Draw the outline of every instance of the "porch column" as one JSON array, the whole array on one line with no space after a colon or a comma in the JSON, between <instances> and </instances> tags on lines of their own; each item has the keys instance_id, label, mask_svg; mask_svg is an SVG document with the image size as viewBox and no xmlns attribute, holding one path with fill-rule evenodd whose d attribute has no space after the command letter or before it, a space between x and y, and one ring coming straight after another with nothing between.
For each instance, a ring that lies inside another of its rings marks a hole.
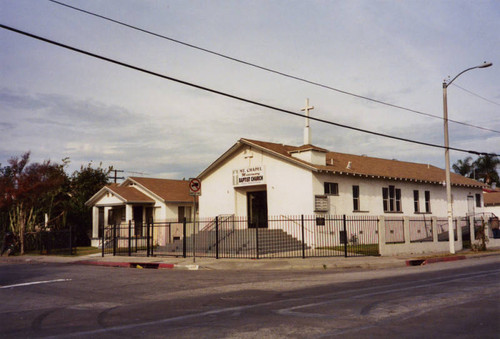
<instances>
[{"instance_id":1,"label":"porch column","mask_svg":"<svg viewBox=\"0 0 500 339\"><path fill-rule=\"evenodd\" d=\"M99 230L98 231L99 223L99 209L97 206L93 206L92 209L92 238L98 238L98 234Z\"/></svg>"},{"instance_id":2,"label":"porch column","mask_svg":"<svg viewBox=\"0 0 500 339\"><path fill-rule=\"evenodd\" d=\"M104 224L105 226L109 225L109 220L108 218L109 214L109 209L110 211L111 207L104 207Z\"/></svg>"},{"instance_id":3,"label":"porch column","mask_svg":"<svg viewBox=\"0 0 500 339\"><path fill-rule=\"evenodd\" d=\"M125 220L128 224L128 221L132 220L133 222L133 210L132 205L126 204L125 207ZM133 228L134 226L134 222L132 226Z\"/></svg>"}]
</instances>

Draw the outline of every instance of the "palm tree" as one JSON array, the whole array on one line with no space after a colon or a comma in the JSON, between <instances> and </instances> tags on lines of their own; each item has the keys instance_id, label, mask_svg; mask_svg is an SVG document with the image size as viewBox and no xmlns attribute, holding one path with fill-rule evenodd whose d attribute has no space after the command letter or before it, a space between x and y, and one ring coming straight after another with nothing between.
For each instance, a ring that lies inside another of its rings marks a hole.
<instances>
[{"instance_id":1,"label":"palm tree","mask_svg":"<svg viewBox=\"0 0 500 339\"><path fill-rule=\"evenodd\" d=\"M474 165L470 162L472 161L472 157L468 157L462 160L458 160L452 167L454 172L466 177L471 177L471 175L474 169L473 166Z\"/></svg>"},{"instance_id":2,"label":"palm tree","mask_svg":"<svg viewBox=\"0 0 500 339\"><path fill-rule=\"evenodd\" d=\"M498 173L497 168L500 164L500 160L497 156L491 155L483 155L478 157L477 161L474 161L473 165L475 169L477 178L483 180L486 184L490 184L494 182L499 183L499 177Z\"/></svg>"}]
</instances>

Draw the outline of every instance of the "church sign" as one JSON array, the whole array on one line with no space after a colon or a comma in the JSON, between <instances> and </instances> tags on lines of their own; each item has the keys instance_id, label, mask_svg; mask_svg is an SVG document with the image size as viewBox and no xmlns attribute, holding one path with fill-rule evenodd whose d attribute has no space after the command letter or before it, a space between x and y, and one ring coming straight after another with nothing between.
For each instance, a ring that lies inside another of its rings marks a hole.
<instances>
[{"instance_id":1,"label":"church sign","mask_svg":"<svg viewBox=\"0 0 500 339\"><path fill-rule=\"evenodd\" d=\"M233 186L243 186L258 185L265 184L264 166L255 166L242 169L233 170Z\"/></svg>"}]
</instances>

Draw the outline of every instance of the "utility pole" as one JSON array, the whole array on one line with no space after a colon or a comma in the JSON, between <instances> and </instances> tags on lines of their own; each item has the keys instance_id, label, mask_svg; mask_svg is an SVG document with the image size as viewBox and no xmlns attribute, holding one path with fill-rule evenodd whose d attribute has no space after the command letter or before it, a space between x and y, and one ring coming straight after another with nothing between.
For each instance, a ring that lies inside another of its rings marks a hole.
<instances>
[{"instance_id":1,"label":"utility pole","mask_svg":"<svg viewBox=\"0 0 500 339\"><path fill-rule=\"evenodd\" d=\"M114 183L118 183L117 182L118 179L123 180L126 178L122 176L123 177L119 177L118 178L117 173L122 173L125 171L123 170L118 170L114 169L114 170L111 171L114 172L114 176L112 178L114 179Z\"/></svg>"}]
</instances>

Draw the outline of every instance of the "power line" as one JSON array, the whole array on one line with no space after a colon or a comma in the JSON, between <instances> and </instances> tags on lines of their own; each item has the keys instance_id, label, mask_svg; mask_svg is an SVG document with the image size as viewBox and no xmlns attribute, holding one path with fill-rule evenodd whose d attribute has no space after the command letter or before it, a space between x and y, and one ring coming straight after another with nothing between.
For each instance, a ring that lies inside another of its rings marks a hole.
<instances>
[{"instance_id":1,"label":"power line","mask_svg":"<svg viewBox=\"0 0 500 339\"><path fill-rule=\"evenodd\" d=\"M452 84L452 85L457 87L462 90L485 101L495 105L500 106L500 103L498 103L496 102L483 97L471 91L460 86L455 83Z\"/></svg>"},{"instance_id":2,"label":"power line","mask_svg":"<svg viewBox=\"0 0 500 339\"><path fill-rule=\"evenodd\" d=\"M154 36L160 38L214 55L239 63L262 70L299 81L347 95L384 105L390 107L407 111L421 115L441 120L443 120L443 117L393 104L382 101L357 94L336 88L303 78L279 71L270 68L246 61L195 45L157 33L135 26L95 13L73 6L54 0L47 0L53 3L62 6L96 17ZM500 131L451 119L448 119L449 122L466 126L500 134Z\"/></svg>"},{"instance_id":3,"label":"power line","mask_svg":"<svg viewBox=\"0 0 500 339\"><path fill-rule=\"evenodd\" d=\"M192 83L131 65L117 60L106 57L83 50L23 31L1 24L0 28L12 31L38 40L80 53L89 56L144 73L182 84L191 87L236 100L295 116L305 118L305 115L245 98L217 90ZM360 132L373 135L416 144L437 148L446 149L447 147L440 145L399 137L342 124L314 117L307 117L312 120L335 126ZM499 154L475 151L451 147L447 148L451 150L479 155L500 156Z\"/></svg>"}]
</instances>

